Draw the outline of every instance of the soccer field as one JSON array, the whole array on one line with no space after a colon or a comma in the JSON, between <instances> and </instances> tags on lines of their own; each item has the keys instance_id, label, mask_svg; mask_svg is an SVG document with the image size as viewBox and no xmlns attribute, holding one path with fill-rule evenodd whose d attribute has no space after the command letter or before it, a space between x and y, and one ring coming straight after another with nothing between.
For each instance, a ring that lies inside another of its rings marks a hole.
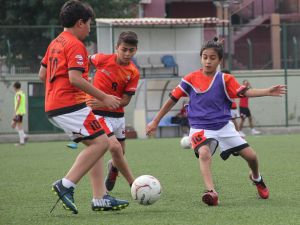
<instances>
[{"instance_id":1,"label":"soccer field","mask_svg":"<svg viewBox=\"0 0 300 225\"><path fill-rule=\"evenodd\" d=\"M213 167L214 179L219 196L220 204L216 207L208 207L201 202L201 196L204 190L201 178L199 174L198 162L191 150L180 149L179 138L138 140L128 140L126 156L135 175L151 174L159 179L163 188L161 199L152 206L143 206L138 204L131 199L130 188L123 177L119 177L115 188L110 194L116 197L130 200L129 208L116 212L94 212L90 209L91 191L87 176L80 182L75 192L75 201L79 210L79 214L75 215L63 209L60 203L51 215L49 211L57 199L51 191L51 184L66 173L80 150L71 150L64 146L68 142L53 142L29 143L25 146L17 148L12 144L0 144L0 224L7 225L14 224L30 225L34 224L45 225L62 225L66 224L79 225L107 224L114 225L168 225L179 225L212 224L231 225L236 224L243 225L252 224L281 225L300 224L300 163L299 145L300 135L279 135L277 136L265 136L247 137L248 142L257 152L260 162L260 170L270 190L270 198L266 200L259 199L256 194L256 188L251 183L248 178L249 171L245 162L239 157L231 157L225 162L215 153L213 161ZM105 159L110 157L107 153Z\"/></svg>"}]
</instances>

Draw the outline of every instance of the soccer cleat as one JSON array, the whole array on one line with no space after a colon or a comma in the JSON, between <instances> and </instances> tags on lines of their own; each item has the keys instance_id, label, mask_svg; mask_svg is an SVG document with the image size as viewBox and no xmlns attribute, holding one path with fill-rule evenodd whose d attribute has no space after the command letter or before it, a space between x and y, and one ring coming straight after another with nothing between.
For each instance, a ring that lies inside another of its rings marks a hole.
<instances>
[{"instance_id":1,"label":"soccer cleat","mask_svg":"<svg viewBox=\"0 0 300 225\"><path fill-rule=\"evenodd\" d=\"M14 146L19 147L25 146L25 143L15 143Z\"/></svg>"},{"instance_id":2,"label":"soccer cleat","mask_svg":"<svg viewBox=\"0 0 300 225\"><path fill-rule=\"evenodd\" d=\"M62 183L62 180L59 180L54 183L53 184L52 189L59 198L58 200L50 212L51 213L55 207L59 200L61 200L63 204L63 206L66 210L70 210L75 214L79 213L77 207L74 202L74 196L73 198L74 193L74 189L73 187L69 188L64 187Z\"/></svg>"},{"instance_id":3,"label":"soccer cleat","mask_svg":"<svg viewBox=\"0 0 300 225\"><path fill-rule=\"evenodd\" d=\"M118 174L118 170L117 168L113 166L112 161L113 160L109 160L107 164L107 168L108 172L107 177L105 179L105 184L106 188L108 191L112 191L114 187Z\"/></svg>"},{"instance_id":4,"label":"soccer cleat","mask_svg":"<svg viewBox=\"0 0 300 225\"><path fill-rule=\"evenodd\" d=\"M217 206L218 204L218 196L217 192L216 192L212 190L208 191L205 191L203 195L202 196L202 201L209 206Z\"/></svg>"},{"instance_id":5,"label":"soccer cleat","mask_svg":"<svg viewBox=\"0 0 300 225\"><path fill-rule=\"evenodd\" d=\"M78 143L72 142L66 145L66 146L72 149L77 149L78 145L76 144Z\"/></svg>"},{"instance_id":6,"label":"soccer cleat","mask_svg":"<svg viewBox=\"0 0 300 225\"><path fill-rule=\"evenodd\" d=\"M251 134L254 135L258 135L262 133L254 128L251 130Z\"/></svg>"},{"instance_id":7,"label":"soccer cleat","mask_svg":"<svg viewBox=\"0 0 300 225\"><path fill-rule=\"evenodd\" d=\"M262 199L268 199L269 195L269 191L264 182L262 177L261 176L261 180L257 182L258 181L254 181L252 178L252 176L250 173L249 177L251 181L252 181L254 185L256 185L257 190L259 195Z\"/></svg>"},{"instance_id":8,"label":"soccer cleat","mask_svg":"<svg viewBox=\"0 0 300 225\"><path fill-rule=\"evenodd\" d=\"M126 208L129 204L129 202L125 200L117 199L111 196L106 194L102 199L98 199L94 202L93 200L91 206L91 207L93 211L108 211L113 210L111 211L120 210Z\"/></svg>"}]
</instances>

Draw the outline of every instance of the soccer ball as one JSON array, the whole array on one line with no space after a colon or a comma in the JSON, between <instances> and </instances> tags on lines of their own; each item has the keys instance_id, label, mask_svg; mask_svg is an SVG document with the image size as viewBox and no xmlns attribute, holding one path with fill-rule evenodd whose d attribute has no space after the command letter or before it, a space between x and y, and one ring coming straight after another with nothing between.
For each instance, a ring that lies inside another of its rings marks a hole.
<instances>
[{"instance_id":1,"label":"soccer ball","mask_svg":"<svg viewBox=\"0 0 300 225\"><path fill-rule=\"evenodd\" d=\"M189 137L188 136L184 136L180 141L180 144L183 149L190 149L191 147L191 142Z\"/></svg>"},{"instance_id":2,"label":"soccer ball","mask_svg":"<svg viewBox=\"0 0 300 225\"><path fill-rule=\"evenodd\" d=\"M159 200L161 195L162 189L159 180L154 177L150 175L142 175L135 179L131 187L131 192L132 198L142 205L150 205L154 203Z\"/></svg>"}]
</instances>

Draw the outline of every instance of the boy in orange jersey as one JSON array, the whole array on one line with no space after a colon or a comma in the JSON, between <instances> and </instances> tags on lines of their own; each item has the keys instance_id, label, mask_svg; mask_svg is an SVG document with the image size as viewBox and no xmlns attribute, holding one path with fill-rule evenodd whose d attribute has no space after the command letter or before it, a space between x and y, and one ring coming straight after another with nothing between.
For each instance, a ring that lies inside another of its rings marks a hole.
<instances>
[{"instance_id":1,"label":"boy in orange jersey","mask_svg":"<svg viewBox=\"0 0 300 225\"><path fill-rule=\"evenodd\" d=\"M90 63L94 65L97 69L93 83L96 88L108 94L121 98L120 108L114 109L110 109L101 105L101 102L95 99L91 99L87 102L93 109L94 114L98 116L100 123L104 128L109 138L110 144L110 151L113 159L108 161L108 174L105 180L105 184L108 191L111 191L114 187L119 170L130 185L134 182L134 178L124 155L125 153L125 126L124 107L128 105L132 97L135 93L140 75L138 70L132 61L132 59L137 50L138 39L136 34L130 31L120 33L116 47L116 54L104 55L106 54L95 54L90 57ZM91 173L95 177L91 179L97 180L102 176L100 168L102 166L99 162L99 170L94 167ZM97 192L97 185L95 181L93 184L93 190Z\"/></svg>"},{"instance_id":2,"label":"boy in orange jersey","mask_svg":"<svg viewBox=\"0 0 300 225\"><path fill-rule=\"evenodd\" d=\"M92 8L87 4L77 0L70 0L63 5L60 12L60 20L64 28L63 32L51 42L42 61L39 73L39 78L45 83L45 111L50 121L56 126L64 130L74 142L81 142L87 146L78 156L65 177L53 183L52 190L57 194L59 198L51 211L53 210L59 200L61 200L65 209L70 210L75 214L79 213L74 201L74 190L76 185L85 174L100 160L107 150L109 146L108 139L103 129L89 107L86 106L86 93L102 101L107 107L115 109L119 107L120 101L117 97L103 93L91 85L88 81L88 56L86 48L82 42L90 32L90 24L94 14ZM102 202L102 206L100 210L111 210L125 208L129 202L116 199L106 194L104 184L99 193L98 199Z\"/></svg>"}]
</instances>

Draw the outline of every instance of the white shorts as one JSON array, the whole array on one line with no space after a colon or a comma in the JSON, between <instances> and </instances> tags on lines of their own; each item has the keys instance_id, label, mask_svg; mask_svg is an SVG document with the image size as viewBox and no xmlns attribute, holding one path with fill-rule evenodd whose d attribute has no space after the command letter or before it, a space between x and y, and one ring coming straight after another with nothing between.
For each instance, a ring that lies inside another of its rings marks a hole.
<instances>
[{"instance_id":1,"label":"white shorts","mask_svg":"<svg viewBox=\"0 0 300 225\"><path fill-rule=\"evenodd\" d=\"M240 117L238 109L231 109L231 115L232 119L235 119Z\"/></svg>"},{"instance_id":2,"label":"white shorts","mask_svg":"<svg viewBox=\"0 0 300 225\"><path fill-rule=\"evenodd\" d=\"M219 144L220 154L221 158L225 160L233 153L237 152L249 146L247 142L240 135L238 131L236 131L235 127L233 123L234 122L229 121L227 125L226 125L222 128L218 130L214 130L196 129L192 128L191 127L189 136L191 139L193 145L193 135L195 136L196 133L203 135L199 138L203 140L201 140L198 145L194 141L193 149L194 147L196 155L197 157L199 147L202 145L209 143L210 140L217 140L218 144ZM215 149L211 149L213 155L214 151L215 153L216 147L219 145L215 145Z\"/></svg>"},{"instance_id":3,"label":"white shorts","mask_svg":"<svg viewBox=\"0 0 300 225\"><path fill-rule=\"evenodd\" d=\"M105 131L105 133L109 136L115 135L118 140L120 141L125 140L125 117L117 118L96 115L96 117Z\"/></svg>"},{"instance_id":4,"label":"white shorts","mask_svg":"<svg viewBox=\"0 0 300 225\"><path fill-rule=\"evenodd\" d=\"M90 108L86 107L77 111L65 114L52 117L49 118L49 121L54 125L59 128L63 129L66 134L75 142L79 142L83 140L92 139L105 133L97 119Z\"/></svg>"}]
</instances>

